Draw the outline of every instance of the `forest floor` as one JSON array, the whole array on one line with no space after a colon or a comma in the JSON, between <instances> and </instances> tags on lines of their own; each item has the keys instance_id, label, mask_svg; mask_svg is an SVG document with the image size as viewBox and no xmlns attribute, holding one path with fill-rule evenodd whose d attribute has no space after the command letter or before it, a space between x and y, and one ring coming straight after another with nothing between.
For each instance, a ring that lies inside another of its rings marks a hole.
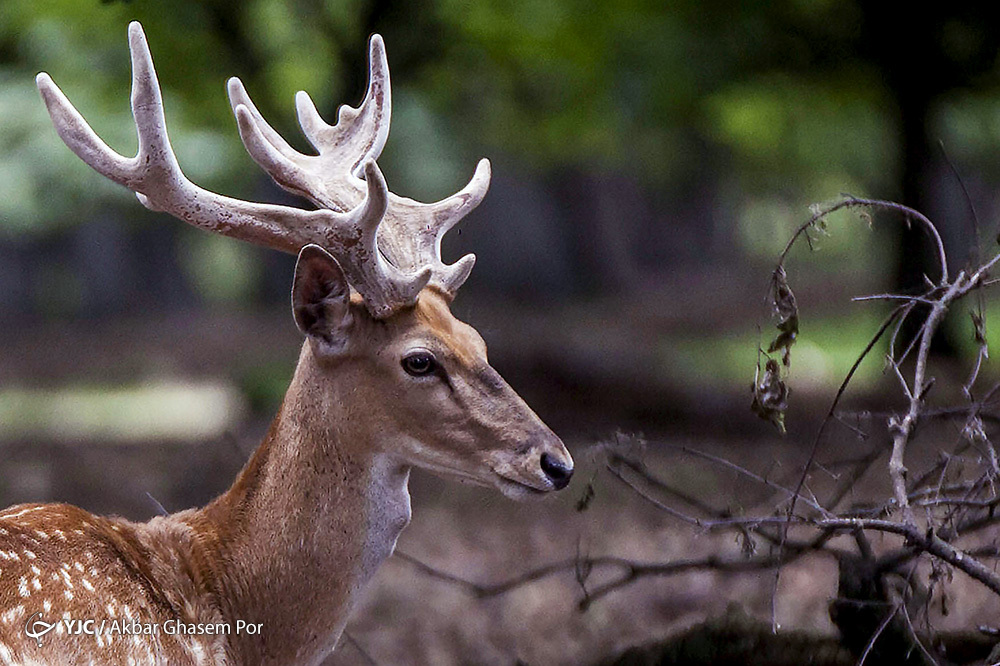
<instances>
[{"instance_id":1,"label":"forest floor","mask_svg":"<svg viewBox=\"0 0 1000 666\"><path fill-rule=\"evenodd\" d=\"M435 577L397 556L385 563L349 625L339 652L328 660L329 665L418 663L423 664L590 664L633 646L658 641L706 621L735 613L770 623L773 618L783 631L801 630L820 637L837 635L828 613L829 602L837 595L838 563L827 554L802 558L784 569L775 590L773 572L730 574L704 569L662 578L644 578L579 610L584 595L573 566L497 596L480 599L462 586ZM504 582L543 565L584 556L617 556L651 563L716 555L738 556L742 545L730 534L712 534L674 519L647 503L599 467L601 456L580 441L573 447L579 466L577 480L563 494L536 502L514 503L487 491L418 475L412 480L413 520L398 542L398 551L438 570L483 585ZM770 492L730 471L720 471L678 450L667 451L650 441L643 456L649 469L678 489L715 504L751 513L756 508L766 515L775 502ZM930 617L937 630L973 630L987 618L1000 618L1000 600L972 580L958 574L945 587L948 599L932 598ZM789 462L803 457L801 447L786 441L696 441L685 439L669 441L718 455L787 484L792 476ZM855 499L885 497L881 462L855 491ZM594 569L585 583L590 589L621 571ZM596 494L587 511L577 511L577 503L593 478ZM899 544L898 540L874 538L876 550ZM814 489L819 494L827 484L817 477ZM849 552L853 544L844 539L836 544Z\"/></svg>"}]
</instances>

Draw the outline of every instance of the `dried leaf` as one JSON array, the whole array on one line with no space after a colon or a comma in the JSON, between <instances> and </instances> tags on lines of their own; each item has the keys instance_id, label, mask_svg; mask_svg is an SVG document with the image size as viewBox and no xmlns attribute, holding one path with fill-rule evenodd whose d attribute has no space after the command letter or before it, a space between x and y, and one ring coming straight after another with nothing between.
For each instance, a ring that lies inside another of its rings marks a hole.
<instances>
[{"instance_id":1,"label":"dried leaf","mask_svg":"<svg viewBox=\"0 0 1000 666\"><path fill-rule=\"evenodd\" d=\"M608 460L612 461L618 458L631 460L636 462L640 462L645 454L646 446L646 442L642 436L638 434L628 434L619 430L614 433L612 439L603 441L599 447Z\"/></svg>"},{"instance_id":2,"label":"dried leaf","mask_svg":"<svg viewBox=\"0 0 1000 666\"><path fill-rule=\"evenodd\" d=\"M780 266L772 273L772 278L773 304L777 315L784 321L793 316L797 315L797 307L795 299L787 281L787 276L784 268Z\"/></svg>"},{"instance_id":3,"label":"dried leaf","mask_svg":"<svg viewBox=\"0 0 1000 666\"><path fill-rule=\"evenodd\" d=\"M586 486L583 493L577 502L575 507L577 512L584 512L588 510L595 496L594 482L590 481Z\"/></svg>"},{"instance_id":4,"label":"dried leaf","mask_svg":"<svg viewBox=\"0 0 1000 666\"><path fill-rule=\"evenodd\" d=\"M767 353L773 353L780 350L782 353L782 363L787 367L790 363L790 349L797 337L798 331L798 316L794 316L778 325L779 333L772 341L768 348Z\"/></svg>"},{"instance_id":5,"label":"dried leaf","mask_svg":"<svg viewBox=\"0 0 1000 666\"><path fill-rule=\"evenodd\" d=\"M974 311L970 312L970 314L974 328L974 339L979 346L985 350L987 349L987 339L985 331L985 320L982 315ZM988 351L983 354L988 358Z\"/></svg>"},{"instance_id":6,"label":"dried leaf","mask_svg":"<svg viewBox=\"0 0 1000 666\"><path fill-rule=\"evenodd\" d=\"M982 419L978 416L974 416L968 419L961 432L963 438L973 444L987 443L988 439Z\"/></svg>"},{"instance_id":7,"label":"dried leaf","mask_svg":"<svg viewBox=\"0 0 1000 666\"><path fill-rule=\"evenodd\" d=\"M779 266L772 275L772 304L775 314L779 320L776 326L779 332L770 344L767 351L771 353L781 351L783 364L788 366L790 361L790 350L796 339L799 331L799 325L797 304L793 293L788 284L786 274L783 267Z\"/></svg>"},{"instance_id":8,"label":"dried leaf","mask_svg":"<svg viewBox=\"0 0 1000 666\"><path fill-rule=\"evenodd\" d=\"M737 539L740 546L741 554L748 559L757 553L757 543L750 530L743 530L737 533Z\"/></svg>"},{"instance_id":9,"label":"dried leaf","mask_svg":"<svg viewBox=\"0 0 1000 666\"><path fill-rule=\"evenodd\" d=\"M574 571L576 581L583 589L592 571L593 565L589 559L583 558L578 558L576 561Z\"/></svg>"},{"instance_id":10,"label":"dried leaf","mask_svg":"<svg viewBox=\"0 0 1000 666\"><path fill-rule=\"evenodd\" d=\"M765 364L764 372L762 377L758 374L752 387L753 399L751 406L752 411L762 418L772 423L783 435L785 431L784 418L788 405L789 389L781 377L781 367L776 360L768 358Z\"/></svg>"},{"instance_id":11,"label":"dried leaf","mask_svg":"<svg viewBox=\"0 0 1000 666\"><path fill-rule=\"evenodd\" d=\"M581 540L577 540L576 555L574 570L575 580L583 592L585 597L589 596L586 587L586 583L590 576L593 567L593 563L586 552Z\"/></svg>"}]
</instances>

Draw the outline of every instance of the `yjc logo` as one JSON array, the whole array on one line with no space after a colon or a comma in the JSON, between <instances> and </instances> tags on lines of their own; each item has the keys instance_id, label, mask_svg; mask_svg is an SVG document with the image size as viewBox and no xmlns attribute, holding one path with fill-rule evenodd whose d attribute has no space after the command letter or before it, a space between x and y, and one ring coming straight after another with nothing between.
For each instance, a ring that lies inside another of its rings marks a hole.
<instances>
[{"instance_id":1,"label":"yjc logo","mask_svg":"<svg viewBox=\"0 0 1000 666\"><path fill-rule=\"evenodd\" d=\"M57 623L51 623L45 622L42 612L37 612L28 619L25 626L25 635L36 640L38 646L42 647L42 637L57 627Z\"/></svg>"}]
</instances>

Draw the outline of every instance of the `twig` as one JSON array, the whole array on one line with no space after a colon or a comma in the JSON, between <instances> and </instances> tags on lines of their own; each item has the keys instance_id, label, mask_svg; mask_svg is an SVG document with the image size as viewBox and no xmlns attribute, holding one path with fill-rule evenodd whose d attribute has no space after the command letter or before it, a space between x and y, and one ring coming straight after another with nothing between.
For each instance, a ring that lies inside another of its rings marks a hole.
<instances>
[{"instance_id":1,"label":"twig","mask_svg":"<svg viewBox=\"0 0 1000 666\"><path fill-rule=\"evenodd\" d=\"M814 213L810 220L799 227L787 243L779 258L778 265L783 265L785 258L797 239L820 220L841 209L856 207L864 207L889 210L901 213L908 218L918 220L935 242L941 274L940 283L948 283L948 271L947 260L944 245L939 233L934 224L925 216L916 210L900 204L888 201L867 199L848 196L840 202Z\"/></svg>"},{"instance_id":2,"label":"twig","mask_svg":"<svg viewBox=\"0 0 1000 666\"><path fill-rule=\"evenodd\" d=\"M878 639L885 630L891 621L899 611L899 605L896 605L882 622L872 636L857 663L857 666L863 666Z\"/></svg>"},{"instance_id":3,"label":"twig","mask_svg":"<svg viewBox=\"0 0 1000 666\"><path fill-rule=\"evenodd\" d=\"M708 514L712 518L696 518L681 513L657 500L624 476L615 466L608 462L607 469L618 479L641 498L656 507L687 522L708 530L731 528L738 529L747 540L755 534L777 546L780 541L780 535L761 527L765 525L784 523L784 518L775 516L759 517L733 516L730 511L718 509L697 499L670 487L647 470L639 463L623 456L616 456L622 465L626 466L648 484L661 491L672 495ZM798 551L824 549L838 557L843 554L824 546L833 533L822 533L811 542L787 541L785 547Z\"/></svg>"},{"instance_id":4,"label":"twig","mask_svg":"<svg viewBox=\"0 0 1000 666\"><path fill-rule=\"evenodd\" d=\"M646 493L632 482L622 475L620 471L610 464L606 468L620 481L643 499L657 508L672 516L692 525L701 526L702 522L701 520L683 513L663 503Z\"/></svg>"},{"instance_id":5,"label":"twig","mask_svg":"<svg viewBox=\"0 0 1000 666\"><path fill-rule=\"evenodd\" d=\"M794 502L797 496L802 499L811 507L823 515L830 515L827 510L815 501L801 496L801 489L804 483L800 484L799 489L795 491L759 475L733 462L706 452L683 445L662 444L664 447L681 451L690 455L704 459L715 464L726 468L766 486L779 491Z\"/></svg>"},{"instance_id":6,"label":"twig","mask_svg":"<svg viewBox=\"0 0 1000 666\"><path fill-rule=\"evenodd\" d=\"M362 657L365 662L371 666L377 666L378 662L371 657L371 656L351 634L345 630L342 634L346 640Z\"/></svg>"},{"instance_id":7,"label":"twig","mask_svg":"<svg viewBox=\"0 0 1000 666\"><path fill-rule=\"evenodd\" d=\"M834 510L862 477L866 474L871 467L884 453L886 449L882 441L873 447L869 453L855 463L853 469L849 475L843 479L828 499L826 505L830 510Z\"/></svg>"},{"instance_id":8,"label":"twig","mask_svg":"<svg viewBox=\"0 0 1000 666\"><path fill-rule=\"evenodd\" d=\"M650 472L643 463L618 453L609 456L608 469L614 472L613 467L615 463L625 466L645 482L660 492L675 498L709 515L716 517L722 517L730 515L689 494L672 487Z\"/></svg>"},{"instance_id":9,"label":"twig","mask_svg":"<svg viewBox=\"0 0 1000 666\"><path fill-rule=\"evenodd\" d=\"M828 529L864 529L896 534L904 537L908 543L950 564L984 585L995 593L1000 595L1000 576L966 553L949 544L931 530L922 530L915 525L909 525L888 520L855 518L837 518L833 519L817 519L810 522L818 527Z\"/></svg>"},{"instance_id":10,"label":"twig","mask_svg":"<svg viewBox=\"0 0 1000 666\"><path fill-rule=\"evenodd\" d=\"M698 559L684 559L663 563L649 564L635 563L625 568L625 572L618 578L592 589L589 597L580 602L580 609L585 610L594 602L610 593L630 584L643 577L656 576L668 576L695 570L707 569L715 571L733 573L768 570L782 567L801 557L805 553L787 552L782 554L750 558L724 558L713 555Z\"/></svg>"},{"instance_id":11,"label":"twig","mask_svg":"<svg viewBox=\"0 0 1000 666\"><path fill-rule=\"evenodd\" d=\"M956 280L935 304L922 327L913 378L913 386L906 415L900 420L890 419L893 444L889 465L889 472L897 504L903 514L904 519L910 526L916 526L916 518L909 504L906 488L905 450L913 429L918 419L924 397L929 386L926 381L926 371L927 361L933 336L943 316L953 299L969 285L962 272Z\"/></svg>"},{"instance_id":12,"label":"twig","mask_svg":"<svg viewBox=\"0 0 1000 666\"><path fill-rule=\"evenodd\" d=\"M782 566L810 552L824 552L820 549L795 551L789 550L783 554L752 557L724 557L713 554L700 558L687 558L664 562L645 562L615 557L592 557L582 559L590 568L616 569L622 572L620 576L591 590L589 594L581 603L581 609L611 592L644 577L654 576L658 577L674 575L696 570L709 570L732 573L767 570ZM480 584L438 569L397 550L394 556L427 575L464 589L477 598L486 598L500 595L555 574L574 570L581 565L581 558L575 557L544 565L502 582L493 584Z\"/></svg>"},{"instance_id":13,"label":"twig","mask_svg":"<svg viewBox=\"0 0 1000 666\"><path fill-rule=\"evenodd\" d=\"M918 635L909 615L909 612L905 604L901 602L897 607L902 611L903 617L911 638L927 659L931 662L932 666L940 666L939 662L924 644Z\"/></svg>"},{"instance_id":14,"label":"twig","mask_svg":"<svg viewBox=\"0 0 1000 666\"><path fill-rule=\"evenodd\" d=\"M883 293L879 294L851 297L852 302L862 302L882 300L895 300L909 302L914 302L933 306L934 300L925 296L919 296L900 294Z\"/></svg>"}]
</instances>

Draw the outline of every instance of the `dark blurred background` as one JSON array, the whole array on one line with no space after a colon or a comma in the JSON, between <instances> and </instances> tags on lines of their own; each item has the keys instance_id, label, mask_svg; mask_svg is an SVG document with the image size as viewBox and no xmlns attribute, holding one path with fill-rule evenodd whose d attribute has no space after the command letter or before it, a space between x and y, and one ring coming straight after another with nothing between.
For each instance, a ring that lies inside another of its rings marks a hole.
<instances>
[{"instance_id":1,"label":"dark blurred background","mask_svg":"<svg viewBox=\"0 0 1000 666\"><path fill-rule=\"evenodd\" d=\"M297 148L307 149L294 120L293 93L305 88L330 121L341 103L357 104L364 92L368 35L383 34L393 78L392 131L380 162L393 192L423 200L440 199L464 185L479 157L489 156L495 169L490 195L445 242L446 258L473 251L480 259L453 309L485 334L495 366L576 449L620 429L745 447L777 436L747 409L758 344L770 338L766 289L774 259L815 202L832 202L842 193L896 200L926 212L941 227L956 271L970 259L977 235L988 253L995 247L1000 187L1000 34L993 5L960 0L915 8L908 3L793 0L775 2L519 0L477 2L378 0L132 0L1 0L0 5L0 504L54 498L143 519L157 510L147 492L171 511L205 501L227 486L278 406L301 344L287 308L294 258L218 238L142 208L131 194L86 168L58 139L33 84L36 72L47 71L110 146L131 155L136 145L129 109L128 21L143 22L163 88L168 126L183 171L206 188L243 198L300 205L268 180L243 152L225 95L225 80L238 74L266 118ZM924 271L936 276L923 235L880 215L872 226L855 213L836 215L812 252L797 249L787 265L804 319L791 370L790 443L816 426L806 415L824 406L885 312L878 304L851 304L851 295L920 288ZM875 353L853 383L859 405L885 400L881 362ZM959 355L975 346L966 316L949 323L941 353Z\"/></svg>"}]
</instances>

